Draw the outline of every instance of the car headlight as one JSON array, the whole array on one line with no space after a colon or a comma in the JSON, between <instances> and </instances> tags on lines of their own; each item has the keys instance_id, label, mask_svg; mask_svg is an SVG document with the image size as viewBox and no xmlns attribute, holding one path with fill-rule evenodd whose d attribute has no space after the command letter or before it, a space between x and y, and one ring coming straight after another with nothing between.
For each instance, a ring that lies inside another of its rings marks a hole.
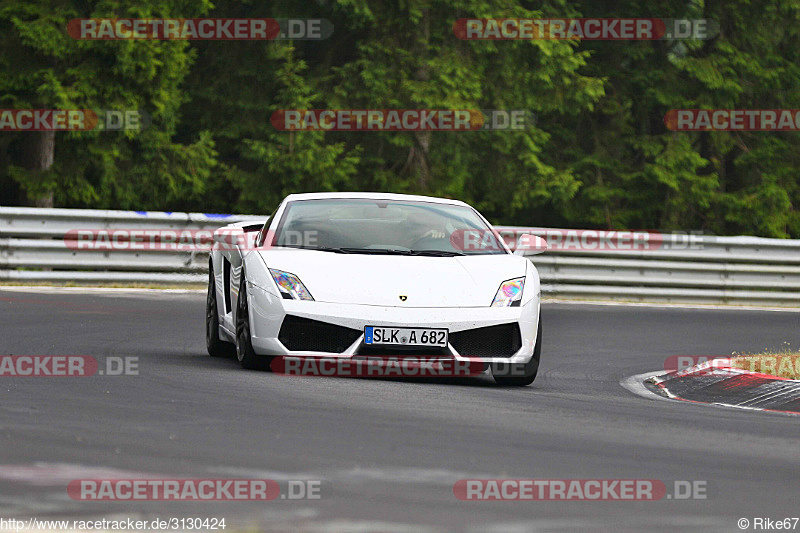
<instances>
[{"instance_id":1,"label":"car headlight","mask_svg":"<svg viewBox=\"0 0 800 533\"><path fill-rule=\"evenodd\" d=\"M305 300L309 300L313 301L314 299L298 277L290 273L274 269L269 269L274 280L277 285L282 297L286 299Z\"/></svg>"},{"instance_id":2,"label":"car headlight","mask_svg":"<svg viewBox=\"0 0 800 533\"><path fill-rule=\"evenodd\" d=\"M506 306L516 307L520 307L523 291L525 278L523 277L506 281L501 284L497 292L491 305L493 307L508 307Z\"/></svg>"}]
</instances>

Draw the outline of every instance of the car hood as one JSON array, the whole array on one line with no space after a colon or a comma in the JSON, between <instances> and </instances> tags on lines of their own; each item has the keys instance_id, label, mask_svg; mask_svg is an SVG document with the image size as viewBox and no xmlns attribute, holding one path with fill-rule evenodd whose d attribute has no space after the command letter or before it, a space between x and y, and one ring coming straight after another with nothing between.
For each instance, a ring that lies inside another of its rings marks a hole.
<instances>
[{"instance_id":1,"label":"car hood","mask_svg":"<svg viewBox=\"0 0 800 533\"><path fill-rule=\"evenodd\" d=\"M306 250L284 250L258 251L268 267L294 274L301 280L316 301L323 302L401 307L489 307L501 283L506 280L525 276L527 262L525 258L508 254L446 257L368 255L364 254L344 254Z\"/></svg>"}]
</instances>

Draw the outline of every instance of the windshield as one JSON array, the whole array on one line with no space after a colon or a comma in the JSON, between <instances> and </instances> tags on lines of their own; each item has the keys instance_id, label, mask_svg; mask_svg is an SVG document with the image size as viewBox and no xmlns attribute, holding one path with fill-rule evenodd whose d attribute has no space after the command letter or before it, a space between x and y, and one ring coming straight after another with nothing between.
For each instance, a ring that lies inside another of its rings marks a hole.
<instances>
[{"instance_id":1,"label":"windshield","mask_svg":"<svg viewBox=\"0 0 800 533\"><path fill-rule=\"evenodd\" d=\"M506 254L506 250L499 243L491 229L471 207L418 201L357 199L294 200L287 205L272 242L272 246L322 250L341 253L362 253L453 256L467 255ZM466 250L459 243L459 238L465 231L479 232L482 237L480 246L474 246Z\"/></svg>"}]
</instances>

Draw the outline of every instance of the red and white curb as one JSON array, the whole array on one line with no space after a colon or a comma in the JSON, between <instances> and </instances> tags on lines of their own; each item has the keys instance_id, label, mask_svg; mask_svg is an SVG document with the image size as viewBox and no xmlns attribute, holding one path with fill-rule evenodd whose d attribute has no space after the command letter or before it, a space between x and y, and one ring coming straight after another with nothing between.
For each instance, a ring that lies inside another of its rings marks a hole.
<instances>
[{"instance_id":1,"label":"red and white curb","mask_svg":"<svg viewBox=\"0 0 800 533\"><path fill-rule=\"evenodd\" d=\"M732 366L730 358L717 358L688 368L658 375L654 372L633 376L621 382L623 386L635 394L653 396L673 400L750 410L775 412L795 415L800 414L800 380L794 380L751 371Z\"/></svg>"}]
</instances>

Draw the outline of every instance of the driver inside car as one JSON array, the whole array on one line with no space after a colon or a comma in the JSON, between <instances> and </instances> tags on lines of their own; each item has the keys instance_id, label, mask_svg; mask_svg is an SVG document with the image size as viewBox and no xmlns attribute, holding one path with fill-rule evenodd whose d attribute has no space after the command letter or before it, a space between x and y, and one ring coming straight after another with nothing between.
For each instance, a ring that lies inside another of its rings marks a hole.
<instances>
[{"instance_id":1,"label":"driver inside car","mask_svg":"<svg viewBox=\"0 0 800 533\"><path fill-rule=\"evenodd\" d=\"M410 238L408 242L408 247L412 249L442 249L445 244L449 249L449 241L447 238L450 233L443 218L423 212L422 212L414 219L414 223L410 230Z\"/></svg>"}]
</instances>

